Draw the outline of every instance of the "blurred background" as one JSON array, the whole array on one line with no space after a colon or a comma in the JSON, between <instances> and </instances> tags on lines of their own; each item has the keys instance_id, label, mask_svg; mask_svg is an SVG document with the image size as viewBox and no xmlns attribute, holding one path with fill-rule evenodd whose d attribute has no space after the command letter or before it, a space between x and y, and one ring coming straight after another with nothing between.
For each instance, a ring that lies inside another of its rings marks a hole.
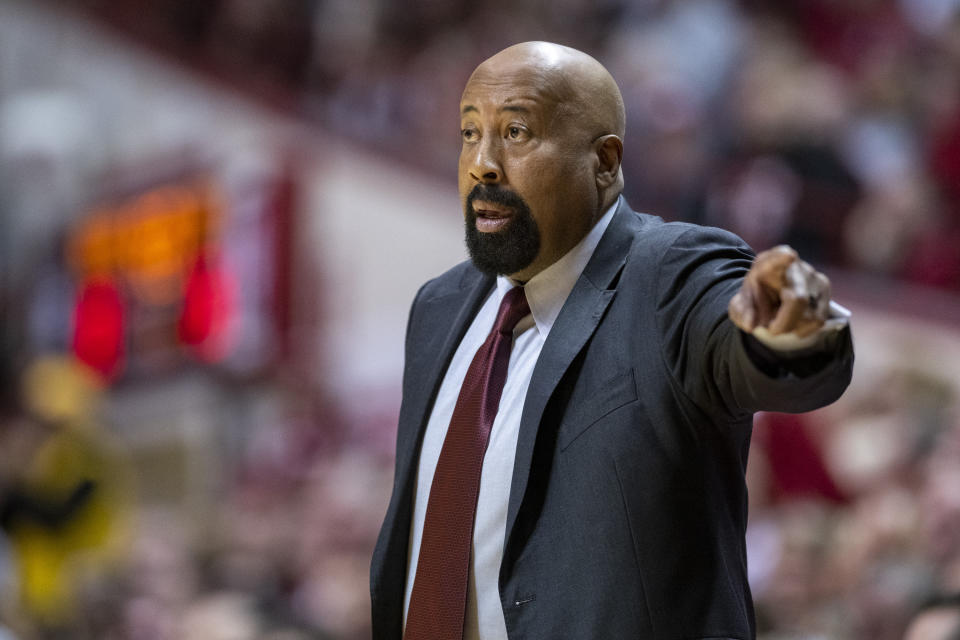
<instances>
[{"instance_id":1,"label":"blurred background","mask_svg":"<svg viewBox=\"0 0 960 640\"><path fill-rule=\"evenodd\" d=\"M761 638L897 639L926 602L925 639L960 628L960 609L948 599L960 584L960 0L493 0L481 4L459 0L0 0L0 639L229 640L369 637L367 571L374 540L389 497L406 312L418 285L465 257L455 178L459 92L475 65L508 43L543 38L587 50L609 68L622 88L628 111L625 163L626 195L634 209L732 229L758 249L787 241L831 276L837 299L853 310L858 363L852 387L838 404L810 415L758 415L750 466L750 572Z\"/></svg>"}]
</instances>

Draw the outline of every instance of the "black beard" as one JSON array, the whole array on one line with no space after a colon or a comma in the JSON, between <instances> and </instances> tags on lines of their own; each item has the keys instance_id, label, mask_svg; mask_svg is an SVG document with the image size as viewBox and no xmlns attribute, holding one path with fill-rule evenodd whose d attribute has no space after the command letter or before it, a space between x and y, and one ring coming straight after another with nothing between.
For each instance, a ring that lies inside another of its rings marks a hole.
<instances>
[{"instance_id":1,"label":"black beard","mask_svg":"<svg viewBox=\"0 0 960 640\"><path fill-rule=\"evenodd\" d=\"M519 272L532 264L540 250L540 234L538 226L531 213L529 207L520 196L500 188L477 184L469 193L466 200L465 223L465 240L468 251L474 266L483 273L490 275L507 275ZM476 227L477 215L473 207L474 199L509 207L513 214L505 229L497 232L479 232Z\"/></svg>"}]
</instances>

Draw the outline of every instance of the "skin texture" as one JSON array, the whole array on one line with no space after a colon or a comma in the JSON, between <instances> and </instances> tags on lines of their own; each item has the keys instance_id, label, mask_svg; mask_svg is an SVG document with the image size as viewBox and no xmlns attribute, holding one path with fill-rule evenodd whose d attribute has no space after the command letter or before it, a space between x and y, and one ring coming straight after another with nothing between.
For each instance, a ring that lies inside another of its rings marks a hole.
<instances>
[{"instance_id":1,"label":"skin texture","mask_svg":"<svg viewBox=\"0 0 960 640\"><path fill-rule=\"evenodd\" d=\"M621 165L625 127L624 103L615 81L599 62L578 50L546 42L528 42L511 46L481 63L469 78L460 103L462 147L459 159L458 185L466 219L480 234L509 233L515 208L481 197L469 197L477 185L500 190L523 200L539 229L539 249L530 263L506 275L522 284L560 258L581 240L624 189ZM729 302L730 319L745 332L764 325L774 334L794 332L804 337L820 328L829 314L830 286L828 279L799 258L791 248L783 246L759 253L738 294Z\"/></svg>"}]
</instances>

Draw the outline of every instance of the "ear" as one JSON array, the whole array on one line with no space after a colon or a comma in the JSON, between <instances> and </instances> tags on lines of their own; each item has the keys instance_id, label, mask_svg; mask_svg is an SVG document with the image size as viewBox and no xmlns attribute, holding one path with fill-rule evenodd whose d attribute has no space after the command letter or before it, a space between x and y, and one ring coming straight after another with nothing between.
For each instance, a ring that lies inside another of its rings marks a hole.
<instances>
[{"instance_id":1,"label":"ear","mask_svg":"<svg viewBox=\"0 0 960 640\"><path fill-rule=\"evenodd\" d=\"M616 134L609 134L597 138L594 142L598 163L596 178L598 188L602 191L617 183L621 174L620 170L623 151L623 142Z\"/></svg>"}]
</instances>

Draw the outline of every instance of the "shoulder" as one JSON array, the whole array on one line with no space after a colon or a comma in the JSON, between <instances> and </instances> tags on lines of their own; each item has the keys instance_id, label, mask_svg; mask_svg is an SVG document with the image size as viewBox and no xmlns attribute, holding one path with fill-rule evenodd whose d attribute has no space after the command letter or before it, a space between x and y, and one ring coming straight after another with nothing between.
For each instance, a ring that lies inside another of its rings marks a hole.
<instances>
[{"instance_id":1,"label":"shoulder","mask_svg":"<svg viewBox=\"0 0 960 640\"><path fill-rule=\"evenodd\" d=\"M636 214L643 222L638 229L636 247L650 253L662 255L678 249L699 249L705 251L720 248L729 248L744 249L752 253L750 247L736 234L720 228L685 222L666 222L659 218L643 214Z\"/></svg>"},{"instance_id":2,"label":"shoulder","mask_svg":"<svg viewBox=\"0 0 960 640\"><path fill-rule=\"evenodd\" d=\"M482 275L469 260L457 264L441 274L428 280L422 285L418 294L419 299L429 299L444 296L461 290L471 282L482 279Z\"/></svg>"},{"instance_id":3,"label":"shoulder","mask_svg":"<svg viewBox=\"0 0 960 640\"><path fill-rule=\"evenodd\" d=\"M724 247L733 247L746 250L752 254L752 250L740 237L733 233L720 228L687 222L668 222L657 216L633 210L625 200L621 199L618 212L611 224L608 233L623 238L629 237L629 243L632 253L642 255L648 259L659 258L674 249L702 249L708 251L713 248Z\"/></svg>"},{"instance_id":4,"label":"shoulder","mask_svg":"<svg viewBox=\"0 0 960 640\"><path fill-rule=\"evenodd\" d=\"M723 297L731 296L753 261L754 254L748 245L735 234L719 228L684 222L667 222L652 216L630 212L628 223L631 239L623 276L628 282L643 284L641 293L658 300L658 313L667 312L672 317L681 311L665 302L688 302L703 301L707 292Z\"/></svg>"},{"instance_id":5,"label":"shoulder","mask_svg":"<svg viewBox=\"0 0 960 640\"><path fill-rule=\"evenodd\" d=\"M436 301L443 303L445 299L453 304L479 287L492 284L493 279L477 270L470 261L464 261L452 267L443 273L425 282L418 291L411 306L411 312L415 314L418 307ZM485 279L490 281L485 283Z\"/></svg>"}]
</instances>

